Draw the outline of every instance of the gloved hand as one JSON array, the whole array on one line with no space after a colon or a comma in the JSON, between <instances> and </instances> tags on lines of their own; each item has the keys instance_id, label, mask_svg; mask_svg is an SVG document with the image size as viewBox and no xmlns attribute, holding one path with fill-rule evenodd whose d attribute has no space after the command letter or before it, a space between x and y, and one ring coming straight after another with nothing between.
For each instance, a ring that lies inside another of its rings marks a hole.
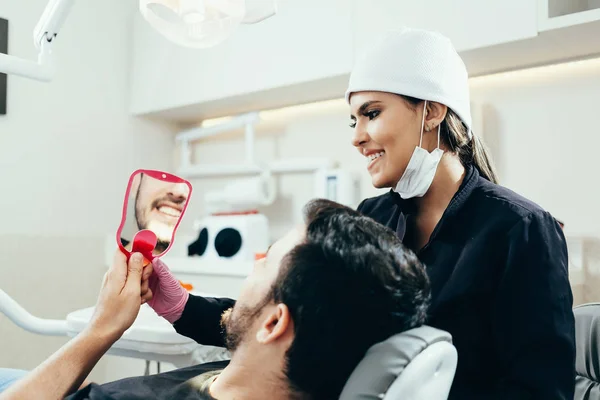
<instances>
[{"instance_id":1,"label":"gloved hand","mask_svg":"<svg viewBox=\"0 0 600 400\"><path fill-rule=\"evenodd\" d=\"M149 287L152 293L152 299L148 301L148 305L160 316L164 318L172 324L176 322L181 316L189 297L189 293L182 287L179 281L175 278L166 265L160 259L156 258L152 262L153 268L153 272L149 279Z\"/></svg>"}]
</instances>

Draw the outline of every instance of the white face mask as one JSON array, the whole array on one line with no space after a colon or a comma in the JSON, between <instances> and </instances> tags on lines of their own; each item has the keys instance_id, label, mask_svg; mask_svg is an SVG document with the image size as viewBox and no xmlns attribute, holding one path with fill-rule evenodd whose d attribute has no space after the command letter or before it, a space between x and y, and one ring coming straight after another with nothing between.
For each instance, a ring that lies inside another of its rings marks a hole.
<instances>
[{"instance_id":1,"label":"white face mask","mask_svg":"<svg viewBox=\"0 0 600 400\"><path fill-rule=\"evenodd\" d=\"M427 102L425 101L421 131L421 136L419 145L415 149L407 166L405 171L394 189L403 199L407 199L415 197L422 197L428 190L431 185L443 153L439 146L440 142L440 137L441 123L438 127L438 143L437 148L430 153L422 147L422 141Z\"/></svg>"}]
</instances>

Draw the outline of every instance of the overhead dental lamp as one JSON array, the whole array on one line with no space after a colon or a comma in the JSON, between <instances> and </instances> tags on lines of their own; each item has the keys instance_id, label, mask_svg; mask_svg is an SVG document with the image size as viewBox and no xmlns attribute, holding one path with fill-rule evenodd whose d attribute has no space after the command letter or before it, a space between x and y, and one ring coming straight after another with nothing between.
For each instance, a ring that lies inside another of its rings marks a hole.
<instances>
[{"instance_id":1,"label":"overhead dental lamp","mask_svg":"<svg viewBox=\"0 0 600 400\"><path fill-rule=\"evenodd\" d=\"M277 0L139 0L139 9L146 21L162 35L177 45L193 48L207 48L217 45L231 36L240 24L255 24L275 15L277 11ZM0 53L0 72L12 75L16 75L41 81L51 81L54 75L54 66L52 54L52 46L75 1L76 0L50 0L34 30L34 44L38 51L38 58L37 62Z\"/></svg>"},{"instance_id":2,"label":"overhead dental lamp","mask_svg":"<svg viewBox=\"0 0 600 400\"><path fill-rule=\"evenodd\" d=\"M253 24L272 16L276 13L276 0L140 0L140 11L148 23L169 40L178 45L194 48L205 48L215 46L231 36L240 24Z\"/></svg>"}]
</instances>

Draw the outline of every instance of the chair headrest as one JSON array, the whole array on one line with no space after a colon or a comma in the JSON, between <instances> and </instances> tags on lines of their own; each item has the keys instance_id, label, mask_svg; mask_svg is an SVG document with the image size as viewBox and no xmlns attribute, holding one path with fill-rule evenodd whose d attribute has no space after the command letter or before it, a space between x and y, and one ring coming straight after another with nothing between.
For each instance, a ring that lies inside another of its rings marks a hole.
<instances>
[{"instance_id":1,"label":"chair headrest","mask_svg":"<svg viewBox=\"0 0 600 400\"><path fill-rule=\"evenodd\" d=\"M367 352L365 356L352 373L341 394L340 400L373 399L383 399L382 394L386 393L399 376L406 368L410 362L428 347L436 343L444 342L448 344L452 342L450 333L427 326L417 328L395 335L384 341L373 345Z\"/></svg>"},{"instance_id":2,"label":"chair headrest","mask_svg":"<svg viewBox=\"0 0 600 400\"><path fill-rule=\"evenodd\" d=\"M589 303L574 308L575 324L576 356L576 380L575 399L581 399L600 398L600 303Z\"/></svg>"}]
</instances>

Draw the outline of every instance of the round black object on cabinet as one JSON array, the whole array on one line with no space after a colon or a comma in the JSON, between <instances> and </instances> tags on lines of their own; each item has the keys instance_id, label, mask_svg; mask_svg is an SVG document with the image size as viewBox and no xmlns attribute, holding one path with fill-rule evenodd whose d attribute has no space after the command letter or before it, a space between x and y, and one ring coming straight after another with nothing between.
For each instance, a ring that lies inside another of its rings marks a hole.
<instances>
[{"instance_id":1,"label":"round black object on cabinet","mask_svg":"<svg viewBox=\"0 0 600 400\"><path fill-rule=\"evenodd\" d=\"M205 253L208 245L208 230L204 227L200 232L198 239L192 243L188 247L188 256L192 256L196 255L201 256Z\"/></svg>"},{"instance_id":2,"label":"round black object on cabinet","mask_svg":"<svg viewBox=\"0 0 600 400\"><path fill-rule=\"evenodd\" d=\"M235 229L231 228L225 228L218 233L215 239L215 244L214 242L215 249L220 257L225 257L227 258L235 256L240 250L242 246L242 237L240 233Z\"/></svg>"}]
</instances>

